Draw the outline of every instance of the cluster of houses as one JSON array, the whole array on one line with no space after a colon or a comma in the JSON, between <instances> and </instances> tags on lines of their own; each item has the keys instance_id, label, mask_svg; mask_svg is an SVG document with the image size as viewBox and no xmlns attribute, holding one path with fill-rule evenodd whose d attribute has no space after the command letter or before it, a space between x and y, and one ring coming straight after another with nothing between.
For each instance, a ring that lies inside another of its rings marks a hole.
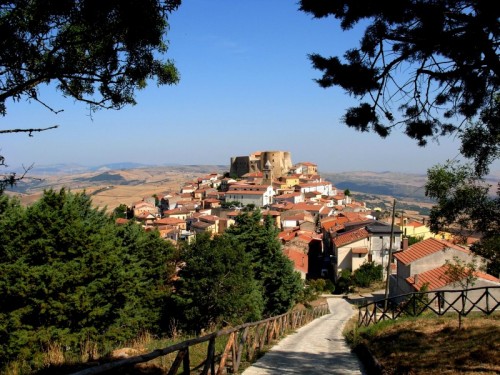
<instances>
[{"instance_id":1,"label":"cluster of houses","mask_svg":"<svg viewBox=\"0 0 500 375\"><path fill-rule=\"evenodd\" d=\"M231 158L231 173L224 176L217 173L212 173L187 182L177 192L163 192L135 203L132 207L134 219L142 223L146 230L157 229L162 237L175 243L182 241L192 241L198 233L208 232L212 235L222 234L226 229L235 223L235 219L246 207L259 208L264 216L271 216L280 230L279 236L284 252L293 262L297 271L305 278L327 277L335 281L344 269L355 271L365 262L374 262L382 265L384 270L390 269L391 293L401 294L420 290L424 284L428 290L451 287L451 281L445 277L445 264L456 257L466 261L471 260L473 255L467 248L454 244L448 233L432 234L424 222L400 216L394 226L382 220L377 220L375 213L362 202L355 201L350 195L337 189L318 174L317 165L308 161L291 165L289 153L276 151L252 154L248 157ZM478 271L477 276L477 285L500 285L500 279ZM414 245L408 247L408 236L422 239ZM388 268L390 251L394 255ZM118 219L119 224L126 219Z\"/></svg>"}]
</instances>

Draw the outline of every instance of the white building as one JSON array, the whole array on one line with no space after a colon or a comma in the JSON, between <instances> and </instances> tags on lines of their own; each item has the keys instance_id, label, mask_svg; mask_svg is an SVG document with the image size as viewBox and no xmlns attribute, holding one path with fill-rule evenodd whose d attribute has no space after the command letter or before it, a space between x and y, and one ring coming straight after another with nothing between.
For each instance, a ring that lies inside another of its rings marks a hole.
<instances>
[{"instance_id":1,"label":"white building","mask_svg":"<svg viewBox=\"0 0 500 375\"><path fill-rule=\"evenodd\" d=\"M273 203L274 190L271 185L231 185L229 189L226 193L225 198L226 202L237 201L244 205L254 204L257 207L261 207L269 205Z\"/></svg>"}]
</instances>

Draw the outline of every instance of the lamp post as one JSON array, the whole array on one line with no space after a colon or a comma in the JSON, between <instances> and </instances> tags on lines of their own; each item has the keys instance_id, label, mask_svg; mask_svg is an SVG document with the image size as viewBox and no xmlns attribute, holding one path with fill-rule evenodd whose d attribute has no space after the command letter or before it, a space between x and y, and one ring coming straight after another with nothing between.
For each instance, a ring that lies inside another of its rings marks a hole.
<instances>
[{"instance_id":1,"label":"lamp post","mask_svg":"<svg viewBox=\"0 0 500 375\"><path fill-rule=\"evenodd\" d=\"M395 209L396 201L394 198L392 212L391 228L390 239L389 250L389 254L387 268L386 286L385 291L385 295L384 310L387 310L387 305L388 301L387 301L389 293L390 276L391 272L391 267L392 249L394 238L394 231L395 213Z\"/></svg>"}]
</instances>

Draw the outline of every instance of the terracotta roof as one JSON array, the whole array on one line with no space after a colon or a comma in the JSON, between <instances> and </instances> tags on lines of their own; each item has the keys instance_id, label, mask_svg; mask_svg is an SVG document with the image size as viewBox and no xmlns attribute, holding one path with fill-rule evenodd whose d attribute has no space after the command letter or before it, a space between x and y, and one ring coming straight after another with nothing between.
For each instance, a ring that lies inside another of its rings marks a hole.
<instances>
[{"instance_id":1,"label":"terracotta roof","mask_svg":"<svg viewBox=\"0 0 500 375\"><path fill-rule=\"evenodd\" d=\"M163 237L171 233L175 233L179 231L178 230L174 228L165 228L167 229L162 229L158 232L160 232L160 236Z\"/></svg>"},{"instance_id":2,"label":"terracotta roof","mask_svg":"<svg viewBox=\"0 0 500 375\"><path fill-rule=\"evenodd\" d=\"M413 276L406 278L406 281L414 287L417 291L421 289L425 284L428 284L428 290L433 290L444 287L447 285L452 284L452 279L445 273L448 268L447 264L440 267L418 274L417 278L417 282L415 285L415 277ZM478 278L497 283L500 283L499 279L491 275L481 272L476 272L475 275Z\"/></svg>"},{"instance_id":3,"label":"terracotta roof","mask_svg":"<svg viewBox=\"0 0 500 375\"><path fill-rule=\"evenodd\" d=\"M262 213L262 216L267 216L269 215L275 217L280 216L281 214L280 212L275 210L271 210L267 209L268 210L264 210L260 213Z\"/></svg>"},{"instance_id":4,"label":"terracotta roof","mask_svg":"<svg viewBox=\"0 0 500 375\"><path fill-rule=\"evenodd\" d=\"M199 218L199 219L203 221L210 222L216 222L220 220L221 219L217 216L213 215L204 215Z\"/></svg>"},{"instance_id":5,"label":"terracotta roof","mask_svg":"<svg viewBox=\"0 0 500 375\"><path fill-rule=\"evenodd\" d=\"M155 225L175 225L183 223L185 223L185 221L177 218L166 217L166 218L159 219L154 222Z\"/></svg>"},{"instance_id":6,"label":"terracotta roof","mask_svg":"<svg viewBox=\"0 0 500 375\"><path fill-rule=\"evenodd\" d=\"M344 217L345 217L350 221L367 221L371 219L367 218L367 215L354 212L343 212L338 215Z\"/></svg>"},{"instance_id":7,"label":"terracotta roof","mask_svg":"<svg viewBox=\"0 0 500 375\"><path fill-rule=\"evenodd\" d=\"M355 230L342 234L337 237L333 239L333 242L337 248L356 241L369 237L369 233L364 228L360 228L360 229Z\"/></svg>"},{"instance_id":8,"label":"terracotta roof","mask_svg":"<svg viewBox=\"0 0 500 375\"><path fill-rule=\"evenodd\" d=\"M290 231L283 231L278 234L278 237L279 239L284 241L287 242L296 237L296 232Z\"/></svg>"},{"instance_id":9,"label":"terracotta roof","mask_svg":"<svg viewBox=\"0 0 500 375\"><path fill-rule=\"evenodd\" d=\"M191 224L191 227L201 229L206 229L213 225L213 223L204 222L200 221L199 221Z\"/></svg>"},{"instance_id":10,"label":"terracotta roof","mask_svg":"<svg viewBox=\"0 0 500 375\"><path fill-rule=\"evenodd\" d=\"M291 210L293 206L293 203L287 202L286 201L282 203L275 203L271 205L271 208L287 211L285 210Z\"/></svg>"},{"instance_id":11,"label":"terracotta roof","mask_svg":"<svg viewBox=\"0 0 500 375\"><path fill-rule=\"evenodd\" d=\"M348 222L349 220L348 218L340 216L334 217L330 216L321 220L321 226L326 230L331 230L338 231L345 228L344 223Z\"/></svg>"},{"instance_id":12,"label":"terracotta roof","mask_svg":"<svg viewBox=\"0 0 500 375\"><path fill-rule=\"evenodd\" d=\"M136 203L132 206L135 208L146 207L155 207L155 205L151 203L142 201L140 201Z\"/></svg>"},{"instance_id":13,"label":"terracotta roof","mask_svg":"<svg viewBox=\"0 0 500 375\"><path fill-rule=\"evenodd\" d=\"M394 254L397 260L407 265L417 260L440 251L450 248L467 253L469 255L470 251L466 249L443 240L439 240L434 238L430 238L419 242L407 248L407 250Z\"/></svg>"},{"instance_id":14,"label":"terracotta roof","mask_svg":"<svg viewBox=\"0 0 500 375\"><path fill-rule=\"evenodd\" d=\"M148 212L144 212L137 215L134 217L137 219L154 219L155 217L156 216Z\"/></svg>"},{"instance_id":15,"label":"terracotta roof","mask_svg":"<svg viewBox=\"0 0 500 375\"><path fill-rule=\"evenodd\" d=\"M189 211L186 209L182 207L178 208L172 209L171 210L167 210L163 212L166 215L174 215L185 214L189 214Z\"/></svg>"},{"instance_id":16,"label":"terracotta roof","mask_svg":"<svg viewBox=\"0 0 500 375\"><path fill-rule=\"evenodd\" d=\"M295 193L287 193L280 195L274 197L275 201L277 199L284 199L291 198L299 196L301 196L301 193L297 192L293 192Z\"/></svg>"},{"instance_id":17,"label":"terracotta roof","mask_svg":"<svg viewBox=\"0 0 500 375\"><path fill-rule=\"evenodd\" d=\"M365 247L360 247L356 248L352 248L352 253L355 254L366 254L368 253L368 249Z\"/></svg>"},{"instance_id":18,"label":"terracotta roof","mask_svg":"<svg viewBox=\"0 0 500 375\"><path fill-rule=\"evenodd\" d=\"M125 218L118 218L115 220L115 224L122 225L128 223L129 220Z\"/></svg>"},{"instance_id":19,"label":"terracotta roof","mask_svg":"<svg viewBox=\"0 0 500 375\"><path fill-rule=\"evenodd\" d=\"M293 206L294 211L295 210L303 210L311 212L319 212L323 205L318 204L318 205L309 204L305 203L298 203Z\"/></svg>"},{"instance_id":20,"label":"terracotta roof","mask_svg":"<svg viewBox=\"0 0 500 375\"><path fill-rule=\"evenodd\" d=\"M208 198L210 199L205 199L204 202L209 203L220 203L220 200L216 199Z\"/></svg>"},{"instance_id":21,"label":"terracotta roof","mask_svg":"<svg viewBox=\"0 0 500 375\"><path fill-rule=\"evenodd\" d=\"M302 241L302 242L309 243L314 239L310 236L305 234L302 234L298 236L298 239Z\"/></svg>"},{"instance_id":22,"label":"terracotta roof","mask_svg":"<svg viewBox=\"0 0 500 375\"><path fill-rule=\"evenodd\" d=\"M415 228L424 226L424 224L420 222L415 221L411 221L406 224L406 226L416 227Z\"/></svg>"},{"instance_id":23,"label":"terracotta roof","mask_svg":"<svg viewBox=\"0 0 500 375\"><path fill-rule=\"evenodd\" d=\"M262 190L260 191L254 191L236 190L230 190L225 194L230 195L262 195L266 193L267 191Z\"/></svg>"},{"instance_id":24,"label":"terracotta roof","mask_svg":"<svg viewBox=\"0 0 500 375\"><path fill-rule=\"evenodd\" d=\"M339 223L335 221L331 221L333 222L328 222L321 224L322 228L327 231L330 230L338 231L344 229L345 227L344 225Z\"/></svg>"},{"instance_id":25,"label":"terracotta roof","mask_svg":"<svg viewBox=\"0 0 500 375\"><path fill-rule=\"evenodd\" d=\"M308 272L308 256L302 250L293 248L287 248L283 250L283 252L289 259L293 261L294 265L294 268L303 272Z\"/></svg>"},{"instance_id":26,"label":"terracotta roof","mask_svg":"<svg viewBox=\"0 0 500 375\"><path fill-rule=\"evenodd\" d=\"M282 218L282 221L298 221L304 220L305 216L305 214L301 213L303 214L298 214L285 217Z\"/></svg>"}]
</instances>

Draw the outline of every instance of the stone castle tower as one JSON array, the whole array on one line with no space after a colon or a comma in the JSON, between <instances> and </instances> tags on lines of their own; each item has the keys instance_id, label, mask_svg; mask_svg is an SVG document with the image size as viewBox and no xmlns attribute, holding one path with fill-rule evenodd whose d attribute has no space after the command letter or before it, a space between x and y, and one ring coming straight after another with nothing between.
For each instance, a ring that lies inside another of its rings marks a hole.
<instances>
[{"instance_id":1,"label":"stone castle tower","mask_svg":"<svg viewBox=\"0 0 500 375\"><path fill-rule=\"evenodd\" d=\"M231 158L230 175L240 177L247 173L254 172L264 172L267 163L270 163L272 178L278 178L287 174L292 167L291 155L290 152L284 151L264 151L262 152L256 152L248 156L239 156Z\"/></svg>"}]
</instances>

